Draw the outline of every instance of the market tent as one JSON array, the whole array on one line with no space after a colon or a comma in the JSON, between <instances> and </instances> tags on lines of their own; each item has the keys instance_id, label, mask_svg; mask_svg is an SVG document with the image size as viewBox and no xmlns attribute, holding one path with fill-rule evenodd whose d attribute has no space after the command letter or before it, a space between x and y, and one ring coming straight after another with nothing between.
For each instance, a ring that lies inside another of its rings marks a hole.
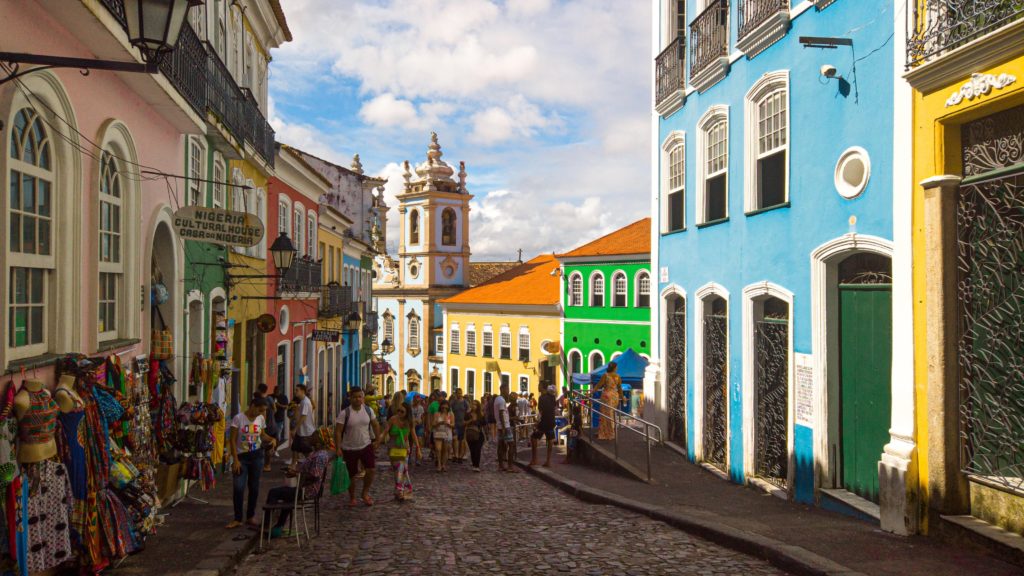
<instances>
[{"instance_id":1,"label":"market tent","mask_svg":"<svg viewBox=\"0 0 1024 576\"><path fill-rule=\"evenodd\" d=\"M650 362L630 348L613 360L617 365L617 372L621 378L624 385L629 385L634 386L643 384L645 371ZM591 384L597 384L601 378L607 371L608 366L607 364L592 371L589 375Z\"/></svg>"}]
</instances>

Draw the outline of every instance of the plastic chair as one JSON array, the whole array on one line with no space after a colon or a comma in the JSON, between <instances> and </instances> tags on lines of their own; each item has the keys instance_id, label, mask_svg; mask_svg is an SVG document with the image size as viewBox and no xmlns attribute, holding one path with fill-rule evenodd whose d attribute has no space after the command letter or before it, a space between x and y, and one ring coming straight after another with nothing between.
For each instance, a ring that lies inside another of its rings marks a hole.
<instances>
[{"instance_id":1,"label":"plastic chair","mask_svg":"<svg viewBox=\"0 0 1024 576\"><path fill-rule=\"evenodd\" d=\"M307 542L311 541L308 525L305 515L306 508L311 505L310 499L305 497L305 490L302 483L302 477L301 473L296 476L296 488L294 501L290 502L266 503L263 507L257 552L263 552L265 548L263 541L265 533L269 544L270 536L266 529L268 521L274 511L291 511L289 522L289 530L295 534L297 546L301 548L301 533L305 532ZM296 530L296 517L301 515L303 530Z\"/></svg>"}]
</instances>

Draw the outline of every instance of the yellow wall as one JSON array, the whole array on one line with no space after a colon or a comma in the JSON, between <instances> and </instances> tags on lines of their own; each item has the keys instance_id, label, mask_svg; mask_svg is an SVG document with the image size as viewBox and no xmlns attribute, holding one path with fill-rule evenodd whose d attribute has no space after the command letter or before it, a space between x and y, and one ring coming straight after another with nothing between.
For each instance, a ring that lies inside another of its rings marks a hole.
<instances>
[{"instance_id":1,"label":"yellow wall","mask_svg":"<svg viewBox=\"0 0 1024 576\"><path fill-rule=\"evenodd\" d=\"M914 332L915 336L915 384L917 453L919 457L919 502L928 503L928 421L929 407L927 402L928 382L928 342L926 336L926 290L924 216L923 193L919 183L928 178L943 174L961 175L960 125L1005 109L1024 104L1024 55L1014 59L977 72L996 75L1007 73L1021 79L1016 83L954 106L946 106L947 98L970 80L970 76L961 77L928 94L914 91L914 148L913 243ZM922 528L927 531L929 520L927 506L922 506L921 514Z\"/></svg>"},{"instance_id":2,"label":"yellow wall","mask_svg":"<svg viewBox=\"0 0 1024 576\"><path fill-rule=\"evenodd\" d=\"M444 336L446 357L446 369L443 377L444 389L451 393L450 373L453 368L459 368L459 386L468 394L466 373L467 369L476 370L475 398L479 399L484 392L484 374L489 363L498 362L498 370L494 372L492 393L497 393L500 382L499 373L510 373L511 391L518 392L519 376L528 376L530 380L529 391L538 394L541 375L538 365L547 358L540 350L541 343L546 340L558 342L560 338L560 317L553 315L508 314L460 311L447 306L447 317ZM528 326L531 335L530 349L531 357L528 363L518 362L518 337L521 326ZM512 359L504 360L499 359L500 327L507 323L512 334ZM483 350L483 328L484 324L491 324L494 332L494 358L481 357ZM466 327L472 323L476 328L476 356L466 356ZM460 331L460 354L451 354L448 349L452 323L458 323ZM564 382L560 365L556 369L556 380L559 392Z\"/></svg>"}]
</instances>

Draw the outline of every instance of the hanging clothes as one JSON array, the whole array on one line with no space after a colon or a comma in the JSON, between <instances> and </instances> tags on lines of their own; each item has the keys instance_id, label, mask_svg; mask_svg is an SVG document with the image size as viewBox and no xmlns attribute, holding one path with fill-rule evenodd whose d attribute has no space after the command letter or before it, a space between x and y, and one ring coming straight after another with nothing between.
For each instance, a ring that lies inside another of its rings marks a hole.
<instances>
[{"instance_id":1,"label":"hanging clothes","mask_svg":"<svg viewBox=\"0 0 1024 576\"><path fill-rule=\"evenodd\" d=\"M72 556L70 529L70 519L72 502L70 485L67 471L62 463L50 459L41 462L24 465L24 474L29 480L27 515L28 528L27 537L27 570L31 573L46 571L68 561Z\"/></svg>"}]
</instances>

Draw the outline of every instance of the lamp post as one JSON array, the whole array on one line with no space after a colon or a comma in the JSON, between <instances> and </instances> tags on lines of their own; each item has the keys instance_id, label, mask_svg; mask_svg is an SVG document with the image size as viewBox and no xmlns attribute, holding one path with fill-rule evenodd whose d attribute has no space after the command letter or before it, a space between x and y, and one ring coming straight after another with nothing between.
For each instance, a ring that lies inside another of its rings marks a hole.
<instances>
[{"instance_id":1,"label":"lamp post","mask_svg":"<svg viewBox=\"0 0 1024 576\"><path fill-rule=\"evenodd\" d=\"M242 265L226 263L222 264L225 269L226 277L229 284L233 281L239 279L281 279L285 277L293 262L297 252L287 234L282 232L269 248L275 268L275 274L252 275L248 274L230 274L230 268L245 267ZM271 300L278 300L279 296L243 296L242 299Z\"/></svg>"},{"instance_id":2,"label":"lamp post","mask_svg":"<svg viewBox=\"0 0 1024 576\"><path fill-rule=\"evenodd\" d=\"M0 78L0 85L34 71L55 68L74 68L82 70L105 70L153 74L158 72L159 65L165 56L173 50L189 9L194 6L203 4L203 0L124 0L124 6L129 42L140 50L143 63L7 52L0 52L0 63L9 64L7 76ZM38 65L27 70L20 70L20 64Z\"/></svg>"}]
</instances>

